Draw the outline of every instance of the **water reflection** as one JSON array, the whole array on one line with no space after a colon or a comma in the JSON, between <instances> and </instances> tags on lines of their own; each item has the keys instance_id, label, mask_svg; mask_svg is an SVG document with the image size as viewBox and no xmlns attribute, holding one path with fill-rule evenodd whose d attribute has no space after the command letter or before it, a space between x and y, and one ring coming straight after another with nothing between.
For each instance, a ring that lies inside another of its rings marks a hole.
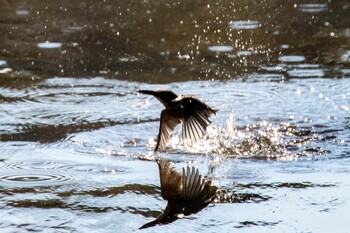
<instances>
[{"instance_id":1,"label":"water reflection","mask_svg":"<svg viewBox=\"0 0 350 233\"><path fill-rule=\"evenodd\" d=\"M157 225L161 225L170 223L184 216L190 215L198 212L210 204L215 199L216 195L217 187L211 185L211 181L206 180L200 175L198 170L193 167L183 168L182 174L178 173L170 164L168 161L162 160L158 160L157 162L159 169L159 173L162 198L168 201L167 205L162 214L157 217L158 218L142 226L140 229L151 227Z\"/></svg>"}]
</instances>

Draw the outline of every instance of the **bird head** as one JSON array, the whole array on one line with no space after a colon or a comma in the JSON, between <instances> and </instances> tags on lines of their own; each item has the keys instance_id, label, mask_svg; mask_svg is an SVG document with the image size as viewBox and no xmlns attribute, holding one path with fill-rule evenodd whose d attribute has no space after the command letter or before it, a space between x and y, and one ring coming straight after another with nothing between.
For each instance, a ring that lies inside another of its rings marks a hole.
<instances>
[{"instance_id":1,"label":"bird head","mask_svg":"<svg viewBox=\"0 0 350 233\"><path fill-rule=\"evenodd\" d=\"M148 95L152 95L158 99L165 107L169 107L176 100L178 96L173 92L168 90L159 90L155 91L147 90L138 90L139 93L148 94Z\"/></svg>"}]
</instances>

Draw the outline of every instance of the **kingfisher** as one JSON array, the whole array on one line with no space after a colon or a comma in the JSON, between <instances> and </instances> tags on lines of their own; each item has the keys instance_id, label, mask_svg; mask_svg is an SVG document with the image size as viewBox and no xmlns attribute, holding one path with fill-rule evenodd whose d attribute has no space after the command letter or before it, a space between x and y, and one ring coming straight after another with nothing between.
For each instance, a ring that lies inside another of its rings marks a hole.
<instances>
[{"instance_id":1,"label":"kingfisher","mask_svg":"<svg viewBox=\"0 0 350 233\"><path fill-rule=\"evenodd\" d=\"M162 110L160 118L160 124L156 147L155 146L154 152L158 151L163 152L166 144L170 138L176 126L182 123L182 140L185 146L200 139L201 139L210 123L209 117L214 114L215 115L218 110L212 108L194 96L184 95L178 95L169 90L159 90L155 91L151 90L138 90L139 93L151 95L155 97L164 105L165 109Z\"/></svg>"}]
</instances>

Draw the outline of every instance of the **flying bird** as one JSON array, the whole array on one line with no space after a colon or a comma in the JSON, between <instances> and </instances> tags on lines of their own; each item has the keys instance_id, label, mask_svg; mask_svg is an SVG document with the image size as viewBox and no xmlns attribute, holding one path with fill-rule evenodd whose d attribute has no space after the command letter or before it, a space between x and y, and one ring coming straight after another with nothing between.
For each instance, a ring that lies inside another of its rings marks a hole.
<instances>
[{"instance_id":1,"label":"flying bird","mask_svg":"<svg viewBox=\"0 0 350 233\"><path fill-rule=\"evenodd\" d=\"M186 145L190 142L198 141L204 134L208 126L211 122L208 118L219 110L213 109L200 100L193 96L181 95L177 95L173 92L168 90L160 90L156 91L148 90L138 90L139 93L151 95L155 96L164 106L166 108L161 111L160 124L157 142L154 152L164 151L164 148L171 136L173 131L177 125L182 123L182 142Z\"/></svg>"},{"instance_id":2,"label":"flying bird","mask_svg":"<svg viewBox=\"0 0 350 233\"><path fill-rule=\"evenodd\" d=\"M210 180L205 180L199 173L198 169L188 167L182 169L182 174L178 172L172 167L168 161L162 160L157 160L159 171L161 191L161 194L164 199L168 201L166 208L156 219L139 228L142 229L158 225L168 224L178 219L183 215L187 216L198 212L207 206L216 199L217 187L212 185Z\"/></svg>"}]
</instances>

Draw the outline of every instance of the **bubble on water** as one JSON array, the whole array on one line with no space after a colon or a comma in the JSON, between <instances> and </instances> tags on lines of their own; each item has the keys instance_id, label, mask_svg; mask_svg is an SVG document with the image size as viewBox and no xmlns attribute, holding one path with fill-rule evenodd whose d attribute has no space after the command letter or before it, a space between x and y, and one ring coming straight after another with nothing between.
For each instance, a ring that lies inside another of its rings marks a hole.
<instances>
[{"instance_id":1,"label":"bubble on water","mask_svg":"<svg viewBox=\"0 0 350 233\"><path fill-rule=\"evenodd\" d=\"M328 10L328 8L327 4L299 4L297 8L298 10L299 11L305 13L319 13L324 12Z\"/></svg>"},{"instance_id":2,"label":"bubble on water","mask_svg":"<svg viewBox=\"0 0 350 233\"><path fill-rule=\"evenodd\" d=\"M60 48L62 47L62 43L60 42L53 42L45 41L47 42L42 42L37 44L38 47L42 49L55 49Z\"/></svg>"},{"instance_id":3,"label":"bubble on water","mask_svg":"<svg viewBox=\"0 0 350 233\"><path fill-rule=\"evenodd\" d=\"M325 74L324 69L293 69L295 70L291 70L287 71L288 76L293 77L323 77Z\"/></svg>"},{"instance_id":4,"label":"bubble on water","mask_svg":"<svg viewBox=\"0 0 350 233\"><path fill-rule=\"evenodd\" d=\"M229 22L229 27L233 29L239 29L237 30L246 29L255 29L260 27L261 26L259 22L257 21L253 21L247 20L249 21L233 21Z\"/></svg>"},{"instance_id":5,"label":"bubble on water","mask_svg":"<svg viewBox=\"0 0 350 233\"><path fill-rule=\"evenodd\" d=\"M304 62L306 58L304 57L306 56L290 55L286 56L288 55L284 56L280 56L278 60L282 62L290 63L303 62Z\"/></svg>"},{"instance_id":6,"label":"bubble on water","mask_svg":"<svg viewBox=\"0 0 350 233\"><path fill-rule=\"evenodd\" d=\"M229 52L233 50L233 47L231 46L225 46L220 45L216 46L209 46L208 49L209 51L216 52Z\"/></svg>"}]
</instances>

